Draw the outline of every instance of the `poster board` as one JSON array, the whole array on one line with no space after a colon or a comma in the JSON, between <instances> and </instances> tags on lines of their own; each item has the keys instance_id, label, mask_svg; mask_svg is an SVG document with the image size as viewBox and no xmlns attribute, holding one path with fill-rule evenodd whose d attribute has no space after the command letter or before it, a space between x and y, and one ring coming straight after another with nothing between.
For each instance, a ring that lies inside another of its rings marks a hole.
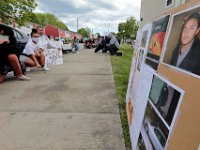
<instances>
[{"instance_id":1,"label":"poster board","mask_svg":"<svg viewBox=\"0 0 200 150\"><path fill-rule=\"evenodd\" d=\"M169 67L164 65L160 65L158 70L159 74L166 77L172 82L176 85L182 88L185 92L184 98L180 108L180 113L176 122L174 131L170 138L167 149L173 150L180 149L196 150L200 142L200 127L199 129L200 123L200 117L199 119L200 114L199 107L200 109L200 104L199 100L200 100L199 90L196 90L200 88L200 80L198 79L182 73L176 70L174 70Z\"/></svg>"},{"instance_id":2,"label":"poster board","mask_svg":"<svg viewBox=\"0 0 200 150\"><path fill-rule=\"evenodd\" d=\"M152 141L147 138L149 133L145 132L145 128L144 125L146 121L145 117L148 116L147 110L152 110L152 115L156 116L156 120L160 120L161 124L159 128L163 129L166 137L166 142L163 148L156 147L157 149L174 150L199 150L200 144L200 96L199 92L200 86L200 81L198 75L193 74L187 71L182 69L176 68L168 64L169 60L169 54L165 55L167 46L177 45L169 43L170 32L177 34L180 30L176 32L172 31L173 25L175 18L179 15L186 16L195 11L199 12L200 1L196 0L193 0L189 2L166 13L161 16L166 16L170 15L170 19L168 28L166 30L166 35L163 44L163 48L160 54L160 60L157 67L157 73L153 74L160 78L173 88L177 90L180 93L178 102L172 106L176 106L176 110L173 114L170 119L169 115L167 120L165 117L164 112L161 112L159 108L157 108L156 104L157 100L153 101L150 100L150 94L147 101L141 101L144 100L144 93L140 93L141 89L142 71L144 69L136 69L136 74L135 72L131 93L129 97L129 103L131 100L130 110L131 116L129 116L131 119L130 127L132 146L132 150L144 148L148 150L155 149L152 145ZM139 50L144 47L142 43ZM172 38L171 41L176 42L175 39ZM137 62L140 55L138 50L138 55ZM152 86L151 84L151 89L149 93L151 94ZM177 22L181 21L180 17ZM172 55L172 48L167 48L171 50ZM200 37L199 33L196 37ZM149 82L148 80L146 87L147 87ZM175 101L171 99L171 103ZM169 110L170 106L168 108L164 110ZM145 89L146 93L149 91ZM152 118L152 122L155 122ZM142 106L144 107L140 107L139 104ZM146 64L142 64L142 66Z\"/></svg>"},{"instance_id":3,"label":"poster board","mask_svg":"<svg viewBox=\"0 0 200 150\"><path fill-rule=\"evenodd\" d=\"M173 48L169 48L168 45L172 47L177 44L172 42L173 40L173 35L171 34L176 23L172 21L178 19L182 20L185 17L189 15L194 12L197 12L200 5L200 1L194 0L183 5L171 11L172 16L172 20L168 34L169 40L166 40L165 51L162 57L162 62L158 68L158 73L166 78L185 91L185 95L184 95L182 103L180 107L179 115L177 116L177 120L172 133L166 149L173 150L181 149L185 150L198 150L200 142L200 108L200 96L199 92L200 86L200 81L199 76L186 70L179 68L173 66L169 64L172 53ZM180 28L177 32L181 33Z\"/></svg>"},{"instance_id":4,"label":"poster board","mask_svg":"<svg viewBox=\"0 0 200 150\"><path fill-rule=\"evenodd\" d=\"M47 67L49 67L57 65L63 64L63 59L62 50L54 49L47 49L47 51L45 53L45 63Z\"/></svg>"}]
</instances>

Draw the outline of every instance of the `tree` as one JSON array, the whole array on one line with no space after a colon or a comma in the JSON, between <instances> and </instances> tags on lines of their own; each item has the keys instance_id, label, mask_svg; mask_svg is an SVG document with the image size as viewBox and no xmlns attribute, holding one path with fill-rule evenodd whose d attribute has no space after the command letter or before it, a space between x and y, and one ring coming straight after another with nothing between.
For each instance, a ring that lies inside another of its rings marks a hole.
<instances>
[{"instance_id":1,"label":"tree","mask_svg":"<svg viewBox=\"0 0 200 150\"><path fill-rule=\"evenodd\" d=\"M135 18L133 17L131 17L127 19L126 22L119 23L118 26L118 34L119 38L123 38L123 37L125 38L134 39L136 38L136 34L139 27L139 26Z\"/></svg>"},{"instance_id":2,"label":"tree","mask_svg":"<svg viewBox=\"0 0 200 150\"><path fill-rule=\"evenodd\" d=\"M67 26L54 15L49 13L35 13L31 19L32 22L39 24L43 26L48 25L46 24L50 24L64 30L68 30Z\"/></svg>"},{"instance_id":3,"label":"tree","mask_svg":"<svg viewBox=\"0 0 200 150\"><path fill-rule=\"evenodd\" d=\"M80 34L85 38L89 38L89 33L90 33L87 29L83 28L82 28L78 30L79 35Z\"/></svg>"},{"instance_id":4,"label":"tree","mask_svg":"<svg viewBox=\"0 0 200 150\"><path fill-rule=\"evenodd\" d=\"M4 21L2 22L8 23L12 20L16 21L19 25L23 25L26 21L29 21L29 19L32 15L33 14L32 12L33 10L37 5L35 1L36 0L2 0L0 6L0 18Z\"/></svg>"}]
</instances>

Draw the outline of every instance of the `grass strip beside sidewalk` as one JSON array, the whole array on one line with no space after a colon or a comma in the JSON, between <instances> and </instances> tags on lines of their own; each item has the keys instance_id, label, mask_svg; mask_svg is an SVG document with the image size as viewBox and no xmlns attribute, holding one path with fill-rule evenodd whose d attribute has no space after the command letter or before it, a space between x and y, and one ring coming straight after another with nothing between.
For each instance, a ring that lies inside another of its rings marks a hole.
<instances>
[{"instance_id":1,"label":"grass strip beside sidewalk","mask_svg":"<svg viewBox=\"0 0 200 150\"><path fill-rule=\"evenodd\" d=\"M131 45L129 45L123 44L125 45L121 45L120 50L118 50L123 52L123 56L122 57L118 56L111 56L112 71L113 71L114 78L117 92L119 109L122 126L123 130L123 134L125 142L126 149L131 149L131 144L129 131L129 127L127 119L126 106L126 94L128 85L130 70L132 58L133 50Z\"/></svg>"}]
</instances>

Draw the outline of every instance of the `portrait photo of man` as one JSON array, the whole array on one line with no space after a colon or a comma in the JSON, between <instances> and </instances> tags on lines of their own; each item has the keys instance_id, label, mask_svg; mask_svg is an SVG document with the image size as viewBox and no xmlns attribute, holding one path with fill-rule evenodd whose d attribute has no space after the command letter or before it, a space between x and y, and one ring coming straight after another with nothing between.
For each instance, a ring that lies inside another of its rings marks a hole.
<instances>
[{"instance_id":1,"label":"portrait photo of man","mask_svg":"<svg viewBox=\"0 0 200 150\"><path fill-rule=\"evenodd\" d=\"M196 8L189 10L186 11L173 16L171 28L169 30L169 35L167 41L166 48L163 59L163 62L168 65L172 66L185 73L189 73L192 75L196 75L200 76L200 24L200 7L196 7Z\"/></svg>"},{"instance_id":2,"label":"portrait photo of man","mask_svg":"<svg viewBox=\"0 0 200 150\"><path fill-rule=\"evenodd\" d=\"M200 75L200 41L197 35L199 35L198 34L200 30L200 14L198 13L194 13L188 17L185 21L183 25L182 30L180 37L180 40L177 46L174 51L172 56L171 65L175 66L193 73L199 75Z\"/></svg>"}]
</instances>

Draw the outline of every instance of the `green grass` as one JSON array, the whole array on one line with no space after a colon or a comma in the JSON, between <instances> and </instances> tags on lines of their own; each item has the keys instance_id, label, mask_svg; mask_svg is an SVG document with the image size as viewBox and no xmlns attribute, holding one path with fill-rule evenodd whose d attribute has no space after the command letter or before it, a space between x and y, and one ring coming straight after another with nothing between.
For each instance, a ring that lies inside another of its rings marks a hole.
<instances>
[{"instance_id":1,"label":"green grass","mask_svg":"<svg viewBox=\"0 0 200 150\"><path fill-rule=\"evenodd\" d=\"M126 95L128 84L130 71L132 58L133 50L131 45L121 45L120 50L121 51L123 52L123 56L122 57L118 56L111 56L111 60L113 73L116 87L117 92L119 109L122 126L123 130L123 134L125 142L126 149L131 149L131 144L129 131L129 127L127 118L126 107Z\"/></svg>"}]
</instances>

